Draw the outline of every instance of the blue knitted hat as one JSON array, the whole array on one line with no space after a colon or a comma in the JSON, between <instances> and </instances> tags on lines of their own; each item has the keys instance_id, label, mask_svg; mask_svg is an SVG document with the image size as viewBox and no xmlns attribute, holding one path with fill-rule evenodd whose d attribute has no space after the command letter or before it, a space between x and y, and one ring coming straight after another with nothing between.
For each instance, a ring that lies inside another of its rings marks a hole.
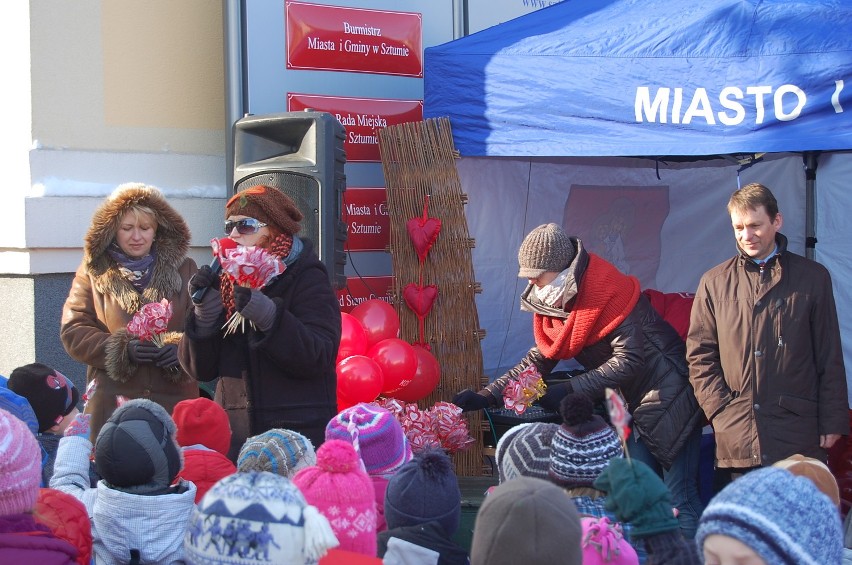
<instances>
[{"instance_id":1,"label":"blue knitted hat","mask_svg":"<svg viewBox=\"0 0 852 565\"><path fill-rule=\"evenodd\" d=\"M267 471L292 479L298 471L316 464L317 456L314 447L309 439L303 435L292 430L279 428L274 428L258 435L248 438L240 450L237 461L237 467L239 472L256 471Z\"/></svg>"},{"instance_id":2,"label":"blue knitted hat","mask_svg":"<svg viewBox=\"0 0 852 565\"><path fill-rule=\"evenodd\" d=\"M701 517L695 539L701 553L706 537L715 534L731 537L750 547L767 563L775 565L789 565L841 563L843 551L843 535L839 511L833 502L808 479L778 468L768 467L753 471L733 481L711 500Z\"/></svg>"},{"instance_id":3,"label":"blue knitted hat","mask_svg":"<svg viewBox=\"0 0 852 565\"><path fill-rule=\"evenodd\" d=\"M24 422L33 434L37 434L39 430L39 425L35 414L28 400L24 397L7 388L7 379L4 377L0 377L0 407Z\"/></svg>"}]
</instances>

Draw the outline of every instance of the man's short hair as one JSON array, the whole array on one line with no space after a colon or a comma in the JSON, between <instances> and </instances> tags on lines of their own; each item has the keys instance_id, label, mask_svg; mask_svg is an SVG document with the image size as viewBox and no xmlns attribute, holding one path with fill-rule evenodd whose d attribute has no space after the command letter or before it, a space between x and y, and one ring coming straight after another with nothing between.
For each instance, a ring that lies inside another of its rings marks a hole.
<instances>
[{"instance_id":1,"label":"man's short hair","mask_svg":"<svg viewBox=\"0 0 852 565\"><path fill-rule=\"evenodd\" d=\"M777 215L779 210L777 201L770 189L759 183L750 183L733 192L728 203L727 208L729 214L735 211L743 211L751 209L757 210L761 205L764 207L770 219L774 220Z\"/></svg>"}]
</instances>

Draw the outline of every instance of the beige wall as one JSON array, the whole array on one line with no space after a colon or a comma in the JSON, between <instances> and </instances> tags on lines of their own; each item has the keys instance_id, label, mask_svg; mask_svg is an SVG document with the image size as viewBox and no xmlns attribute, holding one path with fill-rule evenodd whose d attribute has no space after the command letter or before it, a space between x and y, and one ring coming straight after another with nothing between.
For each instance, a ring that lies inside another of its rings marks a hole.
<instances>
[{"instance_id":1,"label":"beige wall","mask_svg":"<svg viewBox=\"0 0 852 565\"><path fill-rule=\"evenodd\" d=\"M40 0L31 3L33 112L33 135L44 148L223 155L225 151L223 37L222 4L213 0L150 0L143 2L132 0L84 1Z\"/></svg>"}]
</instances>

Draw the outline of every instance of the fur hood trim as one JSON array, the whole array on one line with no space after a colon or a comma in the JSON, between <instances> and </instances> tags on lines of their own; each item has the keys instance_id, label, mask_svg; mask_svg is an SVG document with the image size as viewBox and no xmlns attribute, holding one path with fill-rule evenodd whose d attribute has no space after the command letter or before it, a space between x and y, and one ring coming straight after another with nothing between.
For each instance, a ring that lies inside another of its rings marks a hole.
<instances>
[{"instance_id":1,"label":"fur hood trim","mask_svg":"<svg viewBox=\"0 0 852 565\"><path fill-rule=\"evenodd\" d=\"M185 220L166 200L158 188L140 183L126 183L117 187L96 210L84 241L84 263L98 291L115 297L126 311L135 313L144 303L156 302L180 292L182 284L178 270L188 251L191 234ZM115 239L122 216L134 205L141 205L153 209L158 226L155 243L157 251L157 257L150 284L140 297L132 285L119 271L116 263L106 251Z\"/></svg>"}]
</instances>

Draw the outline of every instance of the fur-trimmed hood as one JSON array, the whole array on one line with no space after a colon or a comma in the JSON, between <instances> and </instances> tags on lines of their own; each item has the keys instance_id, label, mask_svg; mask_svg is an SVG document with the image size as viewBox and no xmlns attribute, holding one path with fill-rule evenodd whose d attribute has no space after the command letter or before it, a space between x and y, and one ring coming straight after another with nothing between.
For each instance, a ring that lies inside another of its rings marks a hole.
<instances>
[{"instance_id":1,"label":"fur-trimmed hood","mask_svg":"<svg viewBox=\"0 0 852 565\"><path fill-rule=\"evenodd\" d=\"M100 292L114 296L128 312L135 312L143 303L156 302L181 290L181 279L178 270L187 253L191 234L184 219L166 200L158 188L140 183L126 183L117 187L96 210L84 240L84 255L83 262L94 281L96 289ZM157 224L157 230L155 243L157 255L151 282L140 297L131 284L120 272L116 263L106 251L116 238L119 223L124 214L134 205L146 206L154 211Z\"/></svg>"}]
</instances>

